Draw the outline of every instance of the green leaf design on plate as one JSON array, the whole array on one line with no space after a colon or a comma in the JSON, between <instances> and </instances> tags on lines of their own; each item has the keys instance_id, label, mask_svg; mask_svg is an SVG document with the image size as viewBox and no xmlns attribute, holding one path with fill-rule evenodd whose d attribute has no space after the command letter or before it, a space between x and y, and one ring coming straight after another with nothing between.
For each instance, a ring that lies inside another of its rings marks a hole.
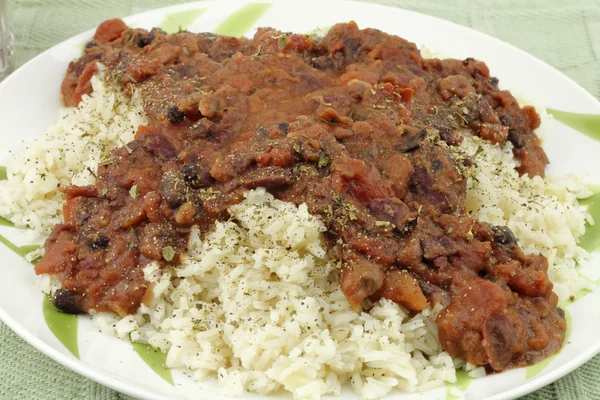
<instances>
[{"instance_id":1,"label":"green leaf design on plate","mask_svg":"<svg viewBox=\"0 0 600 400\"><path fill-rule=\"evenodd\" d=\"M223 21L212 33L223 35L237 37L243 36L260 18L271 6L271 3L251 3L253 4L248 4L239 9Z\"/></svg>"},{"instance_id":2,"label":"green leaf design on plate","mask_svg":"<svg viewBox=\"0 0 600 400\"><path fill-rule=\"evenodd\" d=\"M166 361L167 355L159 350L155 349L149 345L144 343L132 342L133 347L138 354L147 365L163 379L170 384L174 386L174 383L171 370L166 367Z\"/></svg>"},{"instance_id":3,"label":"green leaf design on plate","mask_svg":"<svg viewBox=\"0 0 600 400\"><path fill-rule=\"evenodd\" d=\"M14 227L14 224L10 221L2 217L0 217L0 224L1 226L5 226Z\"/></svg>"},{"instance_id":4,"label":"green leaf design on plate","mask_svg":"<svg viewBox=\"0 0 600 400\"><path fill-rule=\"evenodd\" d=\"M525 375L525 379L527 380L537 375L549 365L556 357L562 349L555 354L534 365L525 368L526 372ZM570 313L567 309L564 309L565 313L565 317L567 325L567 329L565 333L565 337L564 342L568 342L571 334L572 328L572 317Z\"/></svg>"},{"instance_id":5,"label":"green leaf design on plate","mask_svg":"<svg viewBox=\"0 0 600 400\"><path fill-rule=\"evenodd\" d=\"M554 118L593 139L600 141L600 115L594 114L581 114L552 109L547 109L547 112L554 116Z\"/></svg>"},{"instance_id":6,"label":"green leaf design on plate","mask_svg":"<svg viewBox=\"0 0 600 400\"><path fill-rule=\"evenodd\" d=\"M562 305L565 306L566 306L575 302L579 300L584 297L590 293L592 293L593 292L589 290L585 288L581 290L575 295Z\"/></svg>"},{"instance_id":7,"label":"green leaf design on plate","mask_svg":"<svg viewBox=\"0 0 600 400\"><path fill-rule=\"evenodd\" d=\"M81 55L83 55L84 54L86 45L91 41L89 39L80 43L78 46L80 49Z\"/></svg>"},{"instance_id":8,"label":"green leaf design on plate","mask_svg":"<svg viewBox=\"0 0 600 400\"><path fill-rule=\"evenodd\" d=\"M600 247L600 186L592 185L587 186L592 190L593 194L587 198L579 201L580 204L588 206L588 211L593 218L596 224L592 225L586 224L586 230L584 234L580 239L579 245L589 252L597 251Z\"/></svg>"},{"instance_id":9,"label":"green leaf design on plate","mask_svg":"<svg viewBox=\"0 0 600 400\"><path fill-rule=\"evenodd\" d=\"M583 288L576 294L572 296L572 297L561 303L559 303L559 307L563 308L564 309L571 304L581 299L591 293L593 293L593 290L590 290L586 288ZM580 276L581 277L589 282L593 285L598 286L600 287L600 279L593 281L589 278L578 271L578 272Z\"/></svg>"},{"instance_id":10,"label":"green leaf design on plate","mask_svg":"<svg viewBox=\"0 0 600 400\"><path fill-rule=\"evenodd\" d=\"M168 33L175 33L181 30L185 30L201 16L207 9L201 8L202 9L189 10L168 14L158 26L163 30Z\"/></svg>"},{"instance_id":11,"label":"green leaf design on plate","mask_svg":"<svg viewBox=\"0 0 600 400\"><path fill-rule=\"evenodd\" d=\"M78 316L76 315L64 313L56 308L52 303L50 296L44 296L43 307L43 316L49 328L58 340L77 358L79 358L78 341Z\"/></svg>"},{"instance_id":12,"label":"green leaf design on plate","mask_svg":"<svg viewBox=\"0 0 600 400\"><path fill-rule=\"evenodd\" d=\"M14 244L7 239L2 235L0 235L0 243L2 243L8 247L11 250L20 256L24 258L29 253L40 248L40 246L38 245L27 245L19 247Z\"/></svg>"},{"instance_id":13,"label":"green leaf design on plate","mask_svg":"<svg viewBox=\"0 0 600 400\"><path fill-rule=\"evenodd\" d=\"M333 25L329 25L323 27L314 29L306 33L309 37L314 38L315 38L322 35L326 35Z\"/></svg>"},{"instance_id":14,"label":"green leaf design on plate","mask_svg":"<svg viewBox=\"0 0 600 400\"><path fill-rule=\"evenodd\" d=\"M6 180L7 178L6 167L4 166L0 166L0 180ZM11 222L2 217L0 217L0 225L14 227L14 224Z\"/></svg>"},{"instance_id":15,"label":"green leaf design on plate","mask_svg":"<svg viewBox=\"0 0 600 400\"><path fill-rule=\"evenodd\" d=\"M474 379L470 376L468 374L464 369L459 369L456 373L456 377L457 379L455 383L446 383L446 400L456 400L462 397L458 397L451 393L451 389L456 388L462 391L466 391Z\"/></svg>"}]
</instances>

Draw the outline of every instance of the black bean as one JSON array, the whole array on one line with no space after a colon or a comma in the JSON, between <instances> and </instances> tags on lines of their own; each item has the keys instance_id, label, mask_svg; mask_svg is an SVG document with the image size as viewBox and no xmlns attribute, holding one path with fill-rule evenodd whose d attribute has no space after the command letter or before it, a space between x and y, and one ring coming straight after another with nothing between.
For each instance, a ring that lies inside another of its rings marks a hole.
<instances>
[{"instance_id":1,"label":"black bean","mask_svg":"<svg viewBox=\"0 0 600 400\"><path fill-rule=\"evenodd\" d=\"M521 134L517 131L513 129L510 129L508 133L508 140L513 144L515 148L521 148L525 146L525 140L524 135Z\"/></svg>"},{"instance_id":2,"label":"black bean","mask_svg":"<svg viewBox=\"0 0 600 400\"><path fill-rule=\"evenodd\" d=\"M434 169L434 170L438 170L442 168L442 162L439 160L436 159L432 161L432 165Z\"/></svg>"},{"instance_id":3,"label":"black bean","mask_svg":"<svg viewBox=\"0 0 600 400\"><path fill-rule=\"evenodd\" d=\"M142 35L138 35L135 40L136 45L141 48L145 47L147 45L146 40Z\"/></svg>"},{"instance_id":4,"label":"black bean","mask_svg":"<svg viewBox=\"0 0 600 400\"><path fill-rule=\"evenodd\" d=\"M495 226L491 228L494 237L494 241L501 244L511 246L515 246L518 244L516 238L514 234L508 227L502 226Z\"/></svg>"},{"instance_id":5,"label":"black bean","mask_svg":"<svg viewBox=\"0 0 600 400\"><path fill-rule=\"evenodd\" d=\"M504 114L500 116L499 119L502 124L502 125L506 126L510 128L511 127L513 122L511 117L509 115L505 114Z\"/></svg>"},{"instance_id":6,"label":"black bean","mask_svg":"<svg viewBox=\"0 0 600 400\"><path fill-rule=\"evenodd\" d=\"M110 241L111 240L107 237L102 235L93 235L90 237L88 237L87 243L90 248L94 250L99 249L103 249L107 248Z\"/></svg>"},{"instance_id":7,"label":"black bean","mask_svg":"<svg viewBox=\"0 0 600 400\"><path fill-rule=\"evenodd\" d=\"M285 122L282 122L277 125L279 129L283 135L287 135L289 127L289 123Z\"/></svg>"},{"instance_id":8,"label":"black bean","mask_svg":"<svg viewBox=\"0 0 600 400\"><path fill-rule=\"evenodd\" d=\"M496 77L490 77L489 79L489 83L496 89L498 89L499 79Z\"/></svg>"},{"instance_id":9,"label":"black bean","mask_svg":"<svg viewBox=\"0 0 600 400\"><path fill-rule=\"evenodd\" d=\"M58 289L54 294L52 300L52 304L60 310L66 313L73 314L81 314L85 312L81 307L81 294L64 289Z\"/></svg>"},{"instance_id":10,"label":"black bean","mask_svg":"<svg viewBox=\"0 0 600 400\"><path fill-rule=\"evenodd\" d=\"M92 40L88 42L85 46L86 49L93 48L93 47L97 47L98 45L98 43L94 40Z\"/></svg>"},{"instance_id":11,"label":"black bean","mask_svg":"<svg viewBox=\"0 0 600 400\"><path fill-rule=\"evenodd\" d=\"M148 34L146 39L145 41L145 45L149 45L150 44L154 41L155 37L155 29L152 29Z\"/></svg>"},{"instance_id":12,"label":"black bean","mask_svg":"<svg viewBox=\"0 0 600 400\"><path fill-rule=\"evenodd\" d=\"M212 183L212 178L208 170L203 169L200 165L196 164L187 164L182 167L181 171L183 175L184 181L187 185L194 189L199 189L208 186Z\"/></svg>"},{"instance_id":13,"label":"black bean","mask_svg":"<svg viewBox=\"0 0 600 400\"><path fill-rule=\"evenodd\" d=\"M179 110L177 106L174 106L170 107L167 113L167 117L170 122L174 124L177 124L183 121L185 117L185 113Z\"/></svg>"}]
</instances>

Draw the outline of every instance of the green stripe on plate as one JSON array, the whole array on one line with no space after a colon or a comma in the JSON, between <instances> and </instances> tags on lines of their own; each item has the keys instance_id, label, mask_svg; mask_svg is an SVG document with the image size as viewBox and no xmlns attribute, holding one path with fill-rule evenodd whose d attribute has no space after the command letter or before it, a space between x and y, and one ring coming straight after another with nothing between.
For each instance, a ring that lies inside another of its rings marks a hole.
<instances>
[{"instance_id":1,"label":"green stripe on plate","mask_svg":"<svg viewBox=\"0 0 600 400\"><path fill-rule=\"evenodd\" d=\"M237 37L243 36L262 16L271 6L271 3L252 3L244 6L236 11L224 20L212 33L223 35Z\"/></svg>"},{"instance_id":2,"label":"green stripe on plate","mask_svg":"<svg viewBox=\"0 0 600 400\"><path fill-rule=\"evenodd\" d=\"M44 296L43 307L43 314L45 321L49 328L58 340L77 358L79 358L78 341L78 316L76 315L64 313L57 309L52 303L50 296Z\"/></svg>"},{"instance_id":3,"label":"green stripe on plate","mask_svg":"<svg viewBox=\"0 0 600 400\"><path fill-rule=\"evenodd\" d=\"M14 227L14 224L10 221L2 217L0 217L0 226L5 226Z\"/></svg>"},{"instance_id":4,"label":"green stripe on plate","mask_svg":"<svg viewBox=\"0 0 600 400\"><path fill-rule=\"evenodd\" d=\"M90 41L90 39L87 39L79 44L78 46L80 49L81 56L82 55L84 55L85 51L86 44L87 45Z\"/></svg>"},{"instance_id":5,"label":"green stripe on plate","mask_svg":"<svg viewBox=\"0 0 600 400\"><path fill-rule=\"evenodd\" d=\"M583 289L582 289L576 294L559 305L561 308L569 305L581 299L587 295L593 292L594 291L585 288Z\"/></svg>"},{"instance_id":6,"label":"green stripe on plate","mask_svg":"<svg viewBox=\"0 0 600 400\"><path fill-rule=\"evenodd\" d=\"M201 8L202 9L187 10L179 12L168 14L158 26L163 30L168 33L175 33L181 30L185 30L199 18L207 9Z\"/></svg>"},{"instance_id":7,"label":"green stripe on plate","mask_svg":"<svg viewBox=\"0 0 600 400\"><path fill-rule=\"evenodd\" d=\"M0 235L0 243L2 243L8 247L11 250L20 256L24 258L29 253L40 248L40 246L38 245L27 245L19 247L17 246L2 235Z\"/></svg>"},{"instance_id":8,"label":"green stripe on plate","mask_svg":"<svg viewBox=\"0 0 600 400\"><path fill-rule=\"evenodd\" d=\"M538 363L528 367L526 367L525 379L527 380L537 375L549 365L556 357L562 349L559 352L549 357ZM572 328L572 317L570 313L567 309L564 309L565 313L565 317L567 325L567 331L566 329L563 345L569 340L571 334Z\"/></svg>"},{"instance_id":9,"label":"green stripe on plate","mask_svg":"<svg viewBox=\"0 0 600 400\"><path fill-rule=\"evenodd\" d=\"M558 304L558 306L564 309L571 304L583 298L594 291L586 288L583 288L578 292L574 295L573 295L568 299ZM591 279L584 275L578 270L577 271L581 278L587 281L592 285L596 286L600 286L600 279L594 282Z\"/></svg>"},{"instance_id":10,"label":"green stripe on plate","mask_svg":"<svg viewBox=\"0 0 600 400\"><path fill-rule=\"evenodd\" d=\"M579 201L580 204L588 206L588 212L595 221L595 225L586 224L586 229L584 234L580 239L579 246L590 252L600 249L600 186L594 185L587 185L593 193L590 197Z\"/></svg>"},{"instance_id":11,"label":"green stripe on plate","mask_svg":"<svg viewBox=\"0 0 600 400\"><path fill-rule=\"evenodd\" d=\"M306 33L308 36L312 38L316 38L320 36L325 36L331 28L334 25L330 25L320 28L314 29Z\"/></svg>"},{"instance_id":12,"label":"green stripe on plate","mask_svg":"<svg viewBox=\"0 0 600 400\"><path fill-rule=\"evenodd\" d=\"M0 166L0 180L6 180L7 178L6 167L4 166ZM0 225L14 227L14 224L11 222L2 217L0 217Z\"/></svg>"},{"instance_id":13,"label":"green stripe on plate","mask_svg":"<svg viewBox=\"0 0 600 400\"><path fill-rule=\"evenodd\" d=\"M553 116L554 118L593 139L600 141L600 115L594 114L581 114L552 109L547 109L547 112Z\"/></svg>"},{"instance_id":14,"label":"green stripe on plate","mask_svg":"<svg viewBox=\"0 0 600 400\"><path fill-rule=\"evenodd\" d=\"M166 367L166 361L167 355L159 350L153 348L149 345L144 343L132 342L133 348L147 365L157 374L169 384L174 385L174 383L171 370Z\"/></svg>"},{"instance_id":15,"label":"green stripe on plate","mask_svg":"<svg viewBox=\"0 0 600 400\"><path fill-rule=\"evenodd\" d=\"M455 383L446 383L446 400L456 400L461 399L464 397L457 396L451 393L453 388L458 389L463 392L466 391L474 379L470 376L468 374L464 369L459 369L456 373L456 379L457 379Z\"/></svg>"}]
</instances>

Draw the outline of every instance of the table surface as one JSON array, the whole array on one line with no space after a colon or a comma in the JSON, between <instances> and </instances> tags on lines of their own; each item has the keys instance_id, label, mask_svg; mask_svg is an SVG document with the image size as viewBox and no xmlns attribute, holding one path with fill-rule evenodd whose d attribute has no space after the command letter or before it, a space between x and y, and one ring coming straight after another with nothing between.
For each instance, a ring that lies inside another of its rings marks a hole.
<instances>
[{"instance_id":1,"label":"table surface","mask_svg":"<svg viewBox=\"0 0 600 400\"><path fill-rule=\"evenodd\" d=\"M374 0L370 1L421 12L449 20L489 34L525 50L565 73L596 97L600 99L600 1L596 0L397 0ZM179 0L8 0L9 23L15 35L16 49L13 61L13 69L21 65L42 51L76 34L94 27L106 18L126 16L150 9L185 2ZM29 399L61 400L66 399L113 400L130 398L89 380L71 371L45 356L26 343L0 322L0 399L12 400ZM600 399L600 354L572 373L524 398L528 400L560 400Z\"/></svg>"}]
</instances>

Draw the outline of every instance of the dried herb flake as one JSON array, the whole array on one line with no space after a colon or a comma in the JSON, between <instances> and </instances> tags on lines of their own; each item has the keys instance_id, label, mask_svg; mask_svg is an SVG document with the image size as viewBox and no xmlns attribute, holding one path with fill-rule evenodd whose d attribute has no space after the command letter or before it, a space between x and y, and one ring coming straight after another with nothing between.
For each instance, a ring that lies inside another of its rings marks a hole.
<instances>
[{"instance_id":1,"label":"dried herb flake","mask_svg":"<svg viewBox=\"0 0 600 400\"><path fill-rule=\"evenodd\" d=\"M279 50L284 50L287 45L287 37L283 35L278 39L278 46Z\"/></svg>"},{"instance_id":2,"label":"dried herb flake","mask_svg":"<svg viewBox=\"0 0 600 400\"><path fill-rule=\"evenodd\" d=\"M319 169L328 165L330 160L328 156L325 154L321 154L319 158L318 165Z\"/></svg>"},{"instance_id":3,"label":"dried herb flake","mask_svg":"<svg viewBox=\"0 0 600 400\"><path fill-rule=\"evenodd\" d=\"M138 195L137 189L137 185L133 185L130 189L129 192L129 194L131 198L136 199Z\"/></svg>"},{"instance_id":4,"label":"dried herb flake","mask_svg":"<svg viewBox=\"0 0 600 400\"><path fill-rule=\"evenodd\" d=\"M172 246L166 246L162 248L162 257L167 261L172 261L175 255L175 252Z\"/></svg>"}]
</instances>

